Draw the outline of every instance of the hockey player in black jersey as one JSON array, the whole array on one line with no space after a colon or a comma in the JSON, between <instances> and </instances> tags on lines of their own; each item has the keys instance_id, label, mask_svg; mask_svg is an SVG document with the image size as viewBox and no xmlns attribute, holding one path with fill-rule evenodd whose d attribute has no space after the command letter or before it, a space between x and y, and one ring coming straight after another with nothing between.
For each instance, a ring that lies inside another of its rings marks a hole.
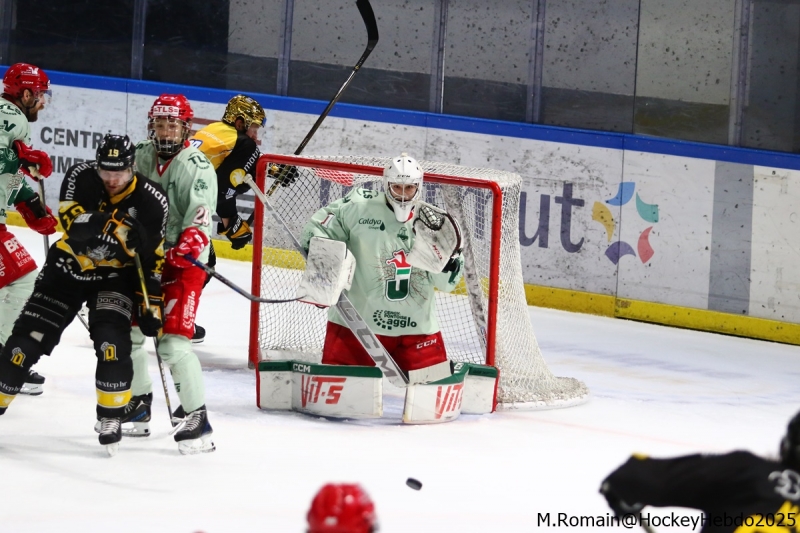
<instances>
[{"instance_id":1,"label":"hockey player in black jersey","mask_svg":"<svg viewBox=\"0 0 800 533\"><path fill-rule=\"evenodd\" d=\"M97 414L101 422L99 440L113 456L121 438L121 422L130 406L133 369L131 358L131 325L134 318L145 335L156 336L162 324L163 306L160 280L164 259L164 240L168 211L167 195L161 187L134 172L135 147L126 136L105 135L97 150L97 160L76 165L68 169L61 186L59 216L65 233L49 250L45 264L36 280L32 295L24 307L0 356L0 414L4 413L19 391L29 368L44 354L50 355L61 336L85 301L89 309L89 325L97 359L95 379L97 396ZM134 259L136 253L141 257L151 307L145 310L140 281Z\"/></svg>"},{"instance_id":2,"label":"hockey player in black jersey","mask_svg":"<svg viewBox=\"0 0 800 533\"><path fill-rule=\"evenodd\" d=\"M640 513L643 507L648 505L658 507L675 506L702 510L705 514L701 522L703 533L785 532L800 532L800 412L790 422L781 443L779 460L764 459L744 450L720 455L697 454L668 459L655 459L634 455L604 480L600 490L617 516Z\"/></svg>"}]
</instances>

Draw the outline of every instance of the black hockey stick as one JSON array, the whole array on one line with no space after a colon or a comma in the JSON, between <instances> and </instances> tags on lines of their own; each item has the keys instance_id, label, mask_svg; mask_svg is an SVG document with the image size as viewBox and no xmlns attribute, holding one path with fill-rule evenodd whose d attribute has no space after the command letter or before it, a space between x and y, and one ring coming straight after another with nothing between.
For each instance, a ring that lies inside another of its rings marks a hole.
<instances>
[{"instance_id":1,"label":"black hockey stick","mask_svg":"<svg viewBox=\"0 0 800 533\"><path fill-rule=\"evenodd\" d=\"M369 0L357 0L356 4L367 30L368 41L365 50L353 68L350 74L338 91L318 118L306 136L295 151L293 155L300 155L319 127L342 95L377 44L379 39L378 28L374 13ZM271 197L289 172L289 167L285 166L276 177L274 181L266 193L267 197Z\"/></svg>"},{"instance_id":2,"label":"black hockey stick","mask_svg":"<svg viewBox=\"0 0 800 533\"><path fill-rule=\"evenodd\" d=\"M158 337L153 338L157 360L164 392L165 396L165 400L168 411L170 422L173 428L177 425L176 424L173 419L173 415L164 366L164 364L158 350ZM146 286L144 273L139 254L137 252L134 256L136 266L144 301L145 308L150 309L149 298Z\"/></svg>"},{"instance_id":3,"label":"black hockey stick","mask_svg":"<svg viewBox=\"0 0 800 533\"><path fill-rule=\"evenodd\" d=\"M184 255L183 257L193 264L201 268L207 273L249 300L254 302L270 304L275 304L288 303L297 301L297 298L280 300L272 299L267 299L255 296L235 284L234 283L200 261L189 255Z\"/></svg>"}]
</instances>

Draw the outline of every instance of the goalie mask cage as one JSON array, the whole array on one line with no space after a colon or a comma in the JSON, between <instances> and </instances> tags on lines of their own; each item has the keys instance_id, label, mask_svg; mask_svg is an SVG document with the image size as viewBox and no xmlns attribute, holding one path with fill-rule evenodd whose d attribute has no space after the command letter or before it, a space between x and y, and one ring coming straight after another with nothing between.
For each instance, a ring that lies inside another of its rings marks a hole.
<instances>
[{"instance_id":1,"label":"goalie mask cage","mask_svg":"<svg viewBox=\"0 0 800 533\"><path fill-rule=\"evenodd\" d=\"M426 161L418 161L424 172L423 200L448 211L459 221L463 235L464 274L462 284L452 293L436 292L437 316L449 358L454 361L494 365L501 371L496 401L502 407L550 408L574 405L587 401L587 387L577 379L553 376L544 361L531 325L522 277L518 225L521 178L518 174ZM261 155L255 181L263 191L273 178L265 176L267 167L275 164L297 166L299 176L290 187L279 187L269 201L298 241L305 224L318 209L344 196L354 187L383 190L382 173L390 158L347 156L323 156L305 157ZM294 302L280 305L251 304L250 361L295 359L320 362L327 321L327 311L308 304ZM252 289L254 295L274 299L293 299L305 266L303 258L294 248L290 238L255 199L254 243L262 242L263 246L254 246Z\"/></svg>"}]
</instances>

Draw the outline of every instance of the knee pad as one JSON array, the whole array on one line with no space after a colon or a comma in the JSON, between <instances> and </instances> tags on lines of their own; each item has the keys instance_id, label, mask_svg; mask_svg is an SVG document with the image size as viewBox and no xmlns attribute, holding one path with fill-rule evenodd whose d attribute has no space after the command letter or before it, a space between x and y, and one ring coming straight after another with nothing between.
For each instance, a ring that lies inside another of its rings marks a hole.
<instances>
[{"instance_id":1,"label":"knee pad","mask_svg":"<svg viewBox=\"0 0 800 533\"><path fill-rule=\"evenodd\" d=\"M20 338L31 338L37 341L41 349L41 353L50 354L55 346L60 342L60 337L67 323L77 312L78 308L65 299L58 296L52 291L45 292L42 288L37 286L34 290L15 323L11 334Z\"/></svg>"},{"instance_id":2,"label":"knee pad","mask_svg":"<svg viewBox=\"0 0 800 533\"><path fill-rule=\"evenodd\" d=\"M158 352L165 363L171 367L178 364L187 357L196 357L191 348L191 341L182 335L166 334L160 340L158 344Z\"/></svg>"},{"instance_id":3,"label":"knee pad","mask_svg":"<svg viewBox=\"0 0 800 533\"><path fill-rule=\"evenodd\" d=\"M26 375L28 371L39 360L43 352L41 344L33 338L14 334L7 341L0 354L0 361L8 362L10 365L22 369Z\"/></svg>"},{"instance_id":4,"label":"knee pad","mask_svg":"<svg viewBox=\"0 0 800 533\"><path fill-rule=\"evenodd\" d=\"M91 333L99 363L129 360L132 348L131 329L131 324L133 304L131 299L125 295L115 291L100 291L94 301L90 302L90 323Z\"/></svg>"}]
</instances>

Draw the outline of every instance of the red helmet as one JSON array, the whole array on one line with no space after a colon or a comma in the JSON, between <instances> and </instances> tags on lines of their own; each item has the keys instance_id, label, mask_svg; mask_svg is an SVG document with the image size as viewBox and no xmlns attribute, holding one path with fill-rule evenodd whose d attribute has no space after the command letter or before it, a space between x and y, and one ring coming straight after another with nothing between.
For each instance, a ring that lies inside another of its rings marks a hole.
<instances>
[{"instance_id":1,"label":"red helmet","mask_svg":"<svg viewBox=\"0 0 800 533\"><path fill-rule=\"evenodd\" d=\"M308 526L308 533L372 533L378 530L377 520L374 509L374 504L364 490L358 484L326 484L319 491L314 498L307 515Z\"/></svg>"},{"instance_id":2,"label":"red helmet","mask_svg":"<svg viewBox=\"0 0 800 533\"><path fill-rule=\"evenodd\" d=\"M16 63L8 68L3 78L3 93L13 98L17 98L21 97L25 89L29 89L35 95L42 93L50 94L50 82L48 77L43 70L35 66L25 63Z\"/></svg>"},{"instance_id":3,"label":"red helmet","mask_svg":"<svg viewBox=\"0 0 800 533\"><path fill-rule=\"evenodd\" d=\"M191 132L191 124L194 114L188 99L184 95L163 94L156 99L148 113L148 136L153 140L160 155L170 157L178 153L183 147ZM160 118L166 118L172 121L179 121L183 127L181 135L177 137L163 137L156 132L155 121Z\"/></svg>"},{"instance_id":4,"label":"red helmet","mask_svg":"<svg viewBox=\"0 0 800 533\"><path fill-rule=\"evenodd\" d=\"M179 94L175 95L171 94L162 94L154 102L148 114L148 118L169 117L181 120L187 123L191 123L194 115L190 104L188 100L185 96Z\"/></svg>"}]
</instances>

